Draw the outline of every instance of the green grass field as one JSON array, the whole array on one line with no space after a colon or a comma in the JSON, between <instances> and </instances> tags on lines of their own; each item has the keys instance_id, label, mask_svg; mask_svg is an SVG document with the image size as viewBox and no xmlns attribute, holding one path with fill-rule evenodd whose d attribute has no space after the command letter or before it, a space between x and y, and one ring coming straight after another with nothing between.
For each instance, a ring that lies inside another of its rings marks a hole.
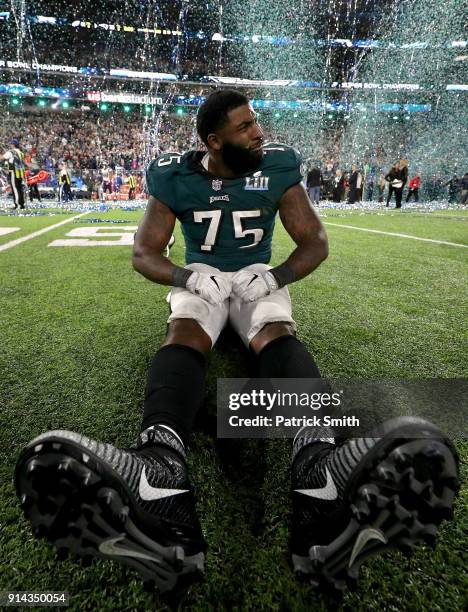
<instances>
[{"instance_id":1,"label":"green grass field","mask_svg":"<svg viewBox=\"0 0 468 612\"><path fill-rule=\"evenodd\" d=\"M1 405L0 486L0 591L69 591L71 610L163 610L167 604L143 591L139 575L117 563L100 561L86 568L74 559L58 562L53 549L33 538L19 508L11 479L18 452L31 438L49 429L71 429L119 446L132 446L139 430L146 372L150 359L163 340L168 309L165 299L167 289L148 282L132 270L129 246L95 247L48 247L53 240L64 240L71 230L102 227L114 233L137 224L143 212L115 210L107 213L92 212L74 221L71 214L30 217L0 216L0 228L20 228L0 237ZM189 589L180 605L185 609L300 610L462 610L466 602L467 494L463 487L457 502L454 522L443 524L435 553L421 545L411 559L390 552L365 564L357 592L345 594L341 603L295 580L287 562L290 442L250 440L241 445L238 463L228 471L221 466L210 419L201 417L193 442L189 468L197 490L199 514L209 546L205 580ZM330 258L310 277L290 287L299 336L313 353L324 376L350 378L457 378L466 376L468 359L466 329L467 248L327 225L330 244ZM430 214L387 211L363 213L324 209L324 222L403 234L468 245L468 217L465 211L447 211ZM243 376L246 372L240 354L223 344L212 353L208 373L207 413L214 411L217 378ZM282 228L276 228L273 264L286 259L292 244ZM1 250L6 243L67 219L68 223L7 250ZM467 479L468 442L458 439L463 485ZM183 264L184 250L179 230L171 256L176 263ZM101 218L102 224L85 222L86 218ZM104 223L108 219L125 220L125 224Z\"/></svg>"}]
</instances>

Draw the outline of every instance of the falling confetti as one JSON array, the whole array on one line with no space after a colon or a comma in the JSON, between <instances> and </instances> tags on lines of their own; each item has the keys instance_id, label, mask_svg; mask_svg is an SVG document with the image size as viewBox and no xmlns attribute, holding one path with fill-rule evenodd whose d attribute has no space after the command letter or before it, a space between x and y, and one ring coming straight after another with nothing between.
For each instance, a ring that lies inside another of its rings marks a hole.
<instances>
[{"instance_id":1,"label":"falling confetti","mask_svg":"<svg viewBox=\"0 0 468 612\"><path fill-rule=\"evenodd\" d=\"M249 80L233 82L251 97L268 139L282 141L299 149L305 160L305 168L330 162L346 171L356 162L368 180L400 158L408 159L410 175L420 171L427 198L436 201L447 194L446 183L454 173L463 175L467 167L466 53L464 6L459 0L407 0L388 2L373 0L179 0L167 2L129 0L111 6L83 0L78 9L65 2L9 0L1 21L1 57L32 67L2 71L2 83L14 83L45 93L36 106L44 107L42 115L21 106L27 98L6 109L7 120L0 132L2 142L19 130L37 138L42 116L46 135L40 137L43 157L63 157L82 129L91 144L80 144L87 153L71 161L80 168L105 162L120 165L122 160L141 171L150 159L164 151L183 151L200 145L194 128L197 105L213 90L215 80L228 78ZM60 122L70 125L63 146L52 133ZM68 90L68 98L51 99L41 87ZM116 95L143 96L146 101L115 103ZM59 75L50 65L75 66L78 71ZM64 119L50 118L49 110L60 110ZM149 74L146 78L128 75L128 71ZM124 75L115 79L110 70L122 70ZM154 73L170 75L166 78L154 78Z\"/></svg>"}]
</instances>

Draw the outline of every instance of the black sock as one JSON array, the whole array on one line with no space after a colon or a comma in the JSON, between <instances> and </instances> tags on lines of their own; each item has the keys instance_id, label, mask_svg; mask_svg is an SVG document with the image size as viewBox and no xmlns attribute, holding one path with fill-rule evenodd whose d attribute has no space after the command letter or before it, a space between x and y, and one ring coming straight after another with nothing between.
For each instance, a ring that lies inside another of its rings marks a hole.
<instances>
[{"instance_id":1,"label":"black sock","mask_svg":"<svg viewBox=\"0 0 468 612\"><path fill-rule=\"evenodd\" d=\"M300 378L317 379L321 378L319 369L313 358L302 343L295 336L289 335L279 338L269 343L258 355L258 377L263 378ZM334 431L331 427L321 428L306 428L299 431L293 445L293 460L301 450L307 447L310 456L315 455L320 456L323 449L333 448ZM328 392L328 382L323 378L320 383L314 383L314 391Z\"/></svg>"},{"instance_id":2,"label":"black sock","mask_svg":"<svg viewBox=\"0 0 468 612\"><path fill-rule=\"evenodd\" d=\"M186 448L198 409L203 405L205 397L205 358L203 354L190 347L174 344L162 347L154 357L149 370L145 395L142 431L155 424L163 424L172 429L181 439Z\"/></svg>"},{"instance_id":3,"label":"black sock","mask_svg":"<svg viewBox=\"0 0 468 612\"><path fill-rule=\"evenodd\" d=\"M261 350L258 356L258 376L261 378L320 378L321 376L318 367L310 354L299 340L295 336L287 335L274 340Z\"/></svg>"}]
</instances>

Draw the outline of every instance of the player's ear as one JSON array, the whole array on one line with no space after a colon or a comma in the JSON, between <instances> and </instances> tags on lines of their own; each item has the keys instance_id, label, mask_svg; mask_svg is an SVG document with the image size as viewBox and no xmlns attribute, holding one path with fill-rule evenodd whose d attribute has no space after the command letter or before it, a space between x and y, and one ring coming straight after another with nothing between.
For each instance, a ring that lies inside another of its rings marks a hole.
<instances>
[{"instance_id":1,"label":"player's ear","mask_svg":"<svg viewBox=\"0 0 468 612\"><path fill-rule=\"evenodd\" d=\"M219 151L222 147L222 142L220 138L217 134L213 133L212 133L208 135L207 139L207 143L209 147L217 151Z\"/></svg>"}]
</instances>

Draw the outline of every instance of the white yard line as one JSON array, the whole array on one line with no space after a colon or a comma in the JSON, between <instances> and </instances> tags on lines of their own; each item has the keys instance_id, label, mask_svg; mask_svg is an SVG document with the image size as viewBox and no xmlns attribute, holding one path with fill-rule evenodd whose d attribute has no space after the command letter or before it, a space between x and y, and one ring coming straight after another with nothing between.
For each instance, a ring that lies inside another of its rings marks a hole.
<instances>
[{"instance_id":1,"label":"white yard line","mask_svg":"<svg viewBox=\"0 0 468 612\"><path fill-rule=\"evenodd\" d=\"M9 249L29 240L41 235L81 217L89 213L91 211L87 211L50 226L48 226L32 233L11 241L4 244L0 245L0 251L3 251Z\"/></svg>"},{"instance_id":2,"label":"white yard line","mask_svg":"<svg viewBox=\"0 0 468 612\"><path fill-rule=\"evenodd\" d=\"M468 248L468 245L457 243L426 238L418 237L401 233L389 232L354 226L345 224L340 224L327 222L323 221L324 225L328 225L338 227L379 234L422 241L451 246L464 248Z\"/></svg>"},{"instance_id":3,"label":"white yard line","mask_svg":"<svg viewBox=\"0 0 468 612\"><path fill-rule=\"evenodd\" d=\"M426 238L418 237L401 233L389 232L343 224L332 223L323 221L324 225L328 225L332 226L378 234L392 236L409 239L464 248L468 248L468 245ZM89 214L90 211L86 211L70 218L27 235L12 241L6 243L0 246L0 251L3 251L48 232L83 216Z\"/></svg>"}]
</instances>

